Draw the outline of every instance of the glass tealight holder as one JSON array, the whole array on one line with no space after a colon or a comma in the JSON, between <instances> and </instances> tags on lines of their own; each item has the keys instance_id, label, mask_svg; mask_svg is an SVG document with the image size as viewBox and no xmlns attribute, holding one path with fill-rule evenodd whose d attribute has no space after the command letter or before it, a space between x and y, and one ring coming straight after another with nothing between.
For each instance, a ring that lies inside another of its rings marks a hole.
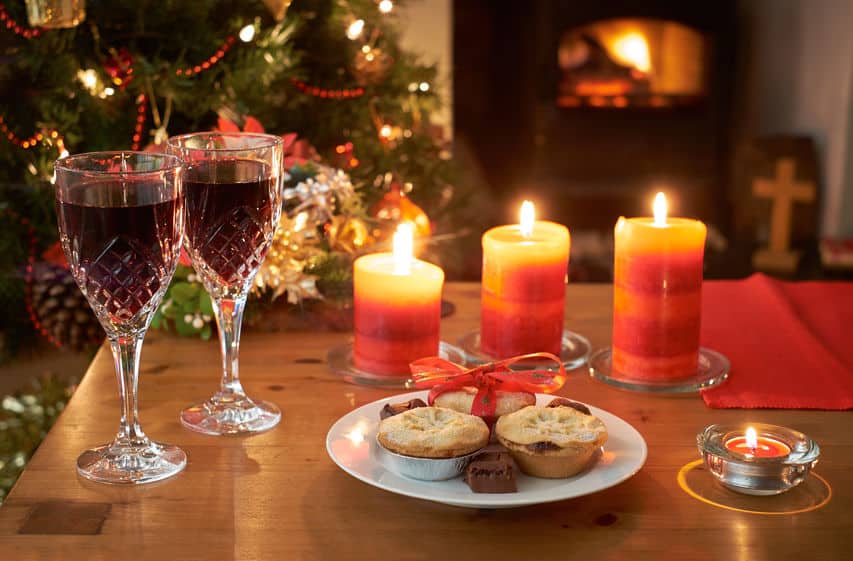
<instances>
[{"instance_id":1,"label":"glass tealight holder","mask_svg":"<svg viewBox=\"0 0 853 561\"><path fill-rule=\"evenodd\" d=\"M752 495L776 495L789 490L803 482L818 460L820 450L817 443L801 432L782 426L758 423L748 424L715 424L707 427L697 435L697 445L707 470L724 486L736 492ZM755 429L758 439L781 445L782 449L787 448L788 452L769 457L738 451L742 448L731 444L742 441L749 426Z\"/></svg>"}]
</instances>

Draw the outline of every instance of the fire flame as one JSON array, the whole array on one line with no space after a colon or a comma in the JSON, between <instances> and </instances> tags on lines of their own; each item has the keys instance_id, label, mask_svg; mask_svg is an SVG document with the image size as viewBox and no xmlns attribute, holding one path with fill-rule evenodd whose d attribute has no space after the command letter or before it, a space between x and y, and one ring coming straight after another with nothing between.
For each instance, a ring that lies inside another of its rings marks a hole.
<instances>
[{"instance_id":1,"label":"fire flame","mask_svg":"<svg viewBox=\"0 0 853 561\"><path fill-rule=\"evenodd\" d=\"M413 258L413 245L414 225L410 222L403 222L398 225L393 237L393 251L394 273L400 275L410 275Z\"/></svg>"},{"instance_id":2,"label":"fire flame","mask_svg":"<svg viewBox=\"0 0 853 561\"><path fill-rule=\"evenodd\" d=\"M756 430L751 426L746 429L745 434L745 441L746 445L749 449L754 450L758 448L757 434Z\"/></svg>"},{"instance_id":3,"label":"fire flame","mask_svg":"<svg viewBox=\"0 0 853 561\"><path fill-rule=\"evenodd\" d=\"M532 235L533 231L535 212L534 205L531 201L526 200L521 204L520 219L520 229L523 237L529 237Z\"/></svg>"},{"instance_id":4,"label":"fire flame","mask_svg":"<svg viewBox=\"0 0 853 561\"><path fill-rule=\"evenodd\" d=\"M647 73L651 70L651 65L649 47L648 43L643 35L638 32L630 32L617 38L613 43L612 47L613 55L621 62L630 64L634 68L642 72Z\"/></svg>"},{"instance_id":5,"label":"fire flame","mask_svg":"<svg viewBox=\"0 0 853 561\"><path fill-rule=\"evenodd\" d=\"M654 226L665 226L667 217L667 202L663 192L658 192L653 203L654 221Z\"/></svg>"}]
</instances>

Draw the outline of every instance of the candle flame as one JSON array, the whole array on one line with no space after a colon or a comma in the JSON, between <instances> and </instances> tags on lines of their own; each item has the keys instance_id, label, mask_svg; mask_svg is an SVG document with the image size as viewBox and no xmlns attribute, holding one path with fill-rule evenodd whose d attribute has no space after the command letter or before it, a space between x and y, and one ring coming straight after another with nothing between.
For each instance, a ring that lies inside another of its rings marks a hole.
<instances>
[{"instance_id":1,"label":"candle flame","mask_svg":"<svg viewBox=\"0 0 853 561\"><path fill-rule=\"evenodd\" d=\"M535 213L534 205L530 200L526 200L521 204L520 219L520 228L522 236L529 237L533 234L533 229Z\"/></svg>"},{"instance_id":2,"label":"candle flame","mask_svg":"<svg viewBox=\"0 0 853 561\"><path fill-rule=\"evenodd\" d=\"M663 192L657 192L653 205L654 217L654 224L657 226L666 226L667 210L667 202Z\"/></svg>"},{"instance_id":3,"label":"candle flame","mask_svg":"<svg viewBox=\"0 0 853 561\"><path fill-rule=\"evenodd\" d=\"M757 437L757 433L755 429L751 426L746 429L745 436L745 442L747 447L753 450L757 449L758 445Z\"/></svg>"},{"instance_id":4,"label":"candle flame","mask_svg":"<svg viewBox=\"0 0 853 561\"><path fill-rule=\"evenodd\" d=\"M405 275L410 274L413 257L413 243L414 225L410 222L403 222L398 225L393 237L393 248L394 274Z\"/></svg>"}]
</instances>

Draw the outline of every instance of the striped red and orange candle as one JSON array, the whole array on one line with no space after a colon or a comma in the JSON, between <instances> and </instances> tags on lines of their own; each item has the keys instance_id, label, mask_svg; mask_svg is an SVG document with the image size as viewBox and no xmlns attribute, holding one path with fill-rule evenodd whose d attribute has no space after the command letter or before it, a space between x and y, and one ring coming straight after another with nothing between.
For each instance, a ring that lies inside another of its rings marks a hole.
<instances>
[{"instance_id":1,"label":"striped red and orange candle","mask_svg":"<svg viewBox=\"0 0 853 561\"><path fill-rule=\"evenodd\" d=\"M619 218L615 228L615 251L612 367L614 375L653 383L675 381L695 375L698 365L701 312L701 295L706 227L701 221L667 217L666 201L663 193L658 193L654 205L654 218Z\"/></svg>"},{"instance_id":2,"label":"striped red and orange candle","mask_svg":"<svg viewBox=\"0 0 853 561\"><path fill-rule=\"evenodd\" d=\"M569 230L564 225L534 219L534 206L526 200L522 207L519 224L505 225L490 229L482 237L483 256L481 302L481 332L480 345L483 352L497 358L503 358L540 351L560 355L563 327L566 283L570 244Z\"/></svg>"},{"instance_id":3,"label":"striped red and orange candle","mask_svg":"<svg viewBox=\"0 0 853 561\"><path fill-rule=\"evenodd\" d=\"M440 336L441 295L444 278L443 270L439 267L413 257L413 225L408 222L399 225L394 237L393 252L374 253L360 257L354 263L354 341L353 356L354 366L359 370L380 376L402 378L409 378L409 363L417 359L438 355Z\"/></svg>"}]
</instances>

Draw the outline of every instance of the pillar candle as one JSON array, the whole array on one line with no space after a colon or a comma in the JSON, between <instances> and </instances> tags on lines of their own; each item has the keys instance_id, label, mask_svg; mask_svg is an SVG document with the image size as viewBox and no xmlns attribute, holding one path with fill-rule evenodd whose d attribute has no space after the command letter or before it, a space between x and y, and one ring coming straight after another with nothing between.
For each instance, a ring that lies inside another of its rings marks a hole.
<instances>
[{"instance_id":1,"label":"pillar candle","mask_svg":"<svg viewBox=\"0 0 853 561\"><path fill-rule=\"evenodd\" d=\"M565 293L570 242L569 230L565 226L547 221L533 221L533 205L525 201L521 224L499 226L488 230L482 237L483 254L480 347L483 352L499 359L532 352L549 352L560 356L564 317Z\"/></svg>"},{"instance_id":2,"label":"pillar candle","mask_svg":"<svg viewBox=\"0 0 853 561\"><path fill-rule=\"evenodd\" d=\"M444 274L441 267L412 258L412 229L402 224L395 236L394 252L375 253L360 257L354 263L354 338L353 361L355 368L370 374L408 378L410 361L438 354L442 289Z\"/></svg>"},{"instance_id":3,"label":"pillar candle","mask_svg":"<svg viewBox=\"0 0 853 561\"><path fill-rule=\"evenodd\" d=\"M659 193L655 203L655 218L619 218L615 230L614 302L612 368L615 373L628 378L652 382L667 382L687 378L697 372L701 314L701 291L703 275L703 260L706 226L700 221L681 218L666 218L666 199Z\"/></svg>"}]
</instances>

